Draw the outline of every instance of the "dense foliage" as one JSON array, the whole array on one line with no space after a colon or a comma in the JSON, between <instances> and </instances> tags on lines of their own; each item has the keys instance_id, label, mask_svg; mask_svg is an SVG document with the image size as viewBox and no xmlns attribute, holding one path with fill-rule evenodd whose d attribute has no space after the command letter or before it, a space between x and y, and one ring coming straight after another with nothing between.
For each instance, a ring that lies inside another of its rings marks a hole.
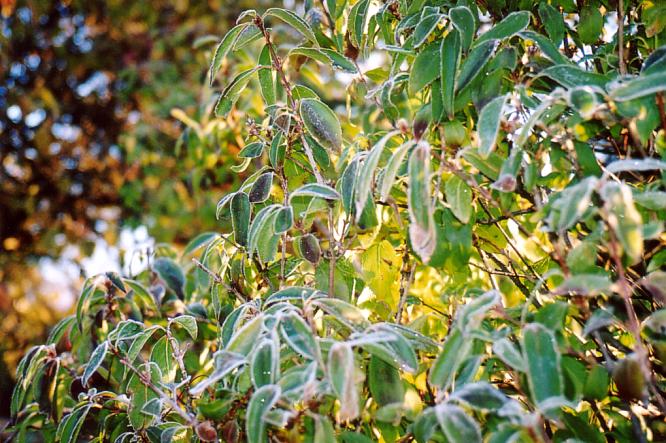
<instances>
[{"instance_id":1,"label":"dense foliage","mask_svg":"<svg viewBox=\"0 0 666 443\"><path fill-rule=\"evenodd\" d=\"M245 140L233 172L251 171L240 187L220 200L216 211L229 230L199 234L182 252L158 247L148 269L127 278L110 272L87 281L74 315L54 327L47 344L33 348L18 367L9 432L17 439L124 441L441 441L657 441L664 438L666 339L665 163L666 149L666 60L664 7L652 2L496 1L473 2L389 1L330 1L305 5L305 15L278 8L243 13L212 53L209 82L216 88L219 70L234 72L210 107L218 118L178 116L197 134L220 125L243 124Z\"/></svg>"},{"instance_id":2,"label":"dense foliage","mask_svg":"<svg viewBox=\"0 0 666 443\"><path fill-rule=\"evenodd\" d=\"M142 223L157 242L173 242L183 246L197 233L216 227L214 204L218 195L237 183L238 177L222 165L232 161L242 141L241 127L224 126L196 133L183 130L184 124L171 115L175 107L193 115L204 112L200 83L205 74L209 48L215 43L210 34L233 24L237 15L252 2L245 0L229 5L221 0L203 2L75 0L71 1L2 1L0 26L0 397L9 398L13 380L4 370L13 371L29 347L45 340L51 327L71 310L71 303L83 284L78 273L87 276L86 261L104 246L121 248L120 234ZM8 402L0 402L0 421L9 414ZM54 289L52 274L60 274L65 283Z\"/></svg>"}]
</instances>

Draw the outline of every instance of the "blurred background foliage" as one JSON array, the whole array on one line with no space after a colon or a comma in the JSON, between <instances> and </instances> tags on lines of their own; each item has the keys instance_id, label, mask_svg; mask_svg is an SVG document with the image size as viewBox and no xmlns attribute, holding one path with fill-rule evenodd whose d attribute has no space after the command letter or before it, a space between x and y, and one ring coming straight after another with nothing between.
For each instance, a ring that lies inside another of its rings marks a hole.
<instances>
[{"instance_id":1,"label":"blurred background foliage","mask_svg":"<svg viewBox=\"0 0 666 443\"><path fill-rule=\"evenodd\" d=\"M181 244L216 225L215 204L219 196L234 185L236 174L223 166L231 161L243 139L224 122L206 122L208 110L200 107L212 90L203 87L213 39L205 36L222 34L243 8L260 6L254 1L122 1L118 0L28 1L3 0L0 40L0 416L7 416L14 366L28 346L44 340L49 326L69 311L83 278L115 265L125 267L135 251L162 242ZM184 114L201 116L201 124L187 119L188 126L179 120Z\"/></svg>"}]
</instances>

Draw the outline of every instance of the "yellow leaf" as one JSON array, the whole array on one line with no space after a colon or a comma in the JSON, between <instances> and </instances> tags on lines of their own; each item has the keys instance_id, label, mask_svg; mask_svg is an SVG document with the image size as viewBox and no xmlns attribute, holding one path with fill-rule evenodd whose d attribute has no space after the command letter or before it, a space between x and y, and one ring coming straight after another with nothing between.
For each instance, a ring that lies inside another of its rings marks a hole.
<instances>
[{"instance_id":1,"label":"yellow leaf","mask_svg":"<svg viewBox=\"0 0 666 443\"><path fill-rule=\"evenodd\" d=\"M402 259L396 252L394 247L388 241L384 240L369 247L361 256L361 262L366 283L375 295L377 300L387 303L392 309L396 309L398 304L400 283L400 271L402 264Z\"/></svg>"}]
</instances>

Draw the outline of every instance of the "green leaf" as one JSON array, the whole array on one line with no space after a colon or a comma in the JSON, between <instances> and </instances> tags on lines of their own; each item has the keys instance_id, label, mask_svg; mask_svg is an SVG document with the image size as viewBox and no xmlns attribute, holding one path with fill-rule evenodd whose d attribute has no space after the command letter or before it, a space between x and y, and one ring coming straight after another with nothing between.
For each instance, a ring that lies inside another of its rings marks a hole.
<instances>
[{"instance_id":1,"label":"green leaf","mask_svg":"<svg viewBox=\"0 0 666 443\"><path fill-rule=\"evenodd\" d=\"M470 9L466 6L462 5L449 9L449 17L455 28L459 32L463 50L467 51L471 45L476 29L474 17Z\"/></svg>"},{"instance_id":2,"label":"green leaf","mask_svg":"<svg viewBox=\"0 0 666 443\"><path fill-rule=\"evenodd\" d=\"M626 158L621 160L617 160L609 164L606 168L606 172L616 174L622 172L635 171L666 170L666 162L653 158L634 159Z\"/></svg>"},{"instance_id":3,"label":"green leaf","mask_svg":"<svg viewBox=\"0 0 666 443\"><path fill-rule=\"evenodd\" d=\"M579 16L579 20L577 28L579 38L582 44L593 44L597 42L601 35L603 29L604 23L603 17L598 7L593 4L586 4L581 10Z\"/></svg>"},{"instance_id":4,"label":"green leaf","mask_svg":"<svg viewBox=\"0 0 666 443\"><path fill-rule=\"evenodd\" d=\"M167 382L171 382L174 380L176 373L176 363L173 357L173 349L167 335L163 336L154 344L151 352L150 361L155 363L162 371L162 381Z\"/></svg>"},{"instance_id":5,"label":"green leaf","mask_svg":"<svg viewBox=\"0 0 666 443\"><path fill-rule=\"evenodd\" d=\"M307 287L301 287L296 286L292 287L288 287L280 290L272 294L265 300L264 305L267 306L271 304L285 301L292 302L296 301L303 302L308 299L325 296L324 293L315 289Z\"/></svg>"},{"instance_id":6,"label":"green leaf","mask_svg":"<svg viewBox=\"0 0 666 443\"><path fill-rule=\"evenodd\" d=\"M313 264L317 264L321 257L321 249L319 245L319 242L315 236L311 234L307 234L299 237L295 240L294 244L300 256L304 258L309 262Z\"/></svg>"},{"instance_id":7,"label":"green leaf","mask_svg":"<svg viewBox=\"0 0 666 443\"><path fill-rule=\"evenodd\" d=\"M260 69L269 69L262 67L255 67L246 70L238 74L224 90L218 99L215 106L215 115L219 117L226 117L235 103L255 72Z\"/></svg>"},{"instance_id":8,"label":"green leaf","mask_svg":"<svg viewBox=\"0 0 666 443\"><path fill-rule=\"evenodd\" d=\"M526 369L525 363L522 355L514 343L507 338L501 338L493 343L492 349L494 354L507 365L519 371L525 371Z\"/></svg>"},{"instance_id":9,"label":"green leaf","mask_svg":"<svg viewBox=\"0 0 666 443\"><path fill-rule=\"evenodd\" d=\"M561 13L554 7L545 1L542 1L539 5L538 10L539 16L551 40L555 46L559 46L563 39L566 32L565 24Z\"/></svg>"},{"instance_id":10,"label":"green leaf","mask_svg":"<svg viewBox=\"0 0 666 443\"><path fill-rule=\"evenodd\" d=\"M258 76L261 94L267 107L273 105L277 102L276 83L273 69L262 69L258 71ZM272 61L269 46L265 45L261 52L258 60L258 64L264 66L272 66Z\"/></svg>"},{"instance_id":11,"label":"green leaf","mask_svg":"<svg viewBox=\"0 0 666 443\"><path fill-rule=\"evenodd\" d=\"M442 430L448 441L459 443L481 443L482 439L481 432L478 423L467 414L460 407L446 403L441 403L435 407L436 414L438 423Z\"/></svg>"},{"instance_id":12,"label":"green leaf","mask_svg":"<svg viewBox=\"0 0 666 443\"><path fill-rule=\"evenodd\" d=\"M522 340L523 356L525 362L528 382L532 398L538 406L552 397L561 397L564 392L564 385L560 362L561 358L554 335L550 330L538 323L531 323L524 328Z\"/></svg>"},{"instance_id":13,"label":"green leaf","mask_svg":"<svg viewBox=\"0 0 666 443\"><path fill-rule=\"evenodd\" d=\"M309 58L314 60L325 65L332 65L332 61L330 57L321 50L317 48L297 47L290 50L287 57L296 56L301 56Z\"/></svg>"},{"instance_id":14,"label":"green leaf","mask_svg":"<svg viewBox=\"0 0 666 443\"><path fill-rule=\"evenodd\" d=\"M600 74L583 70L573 65L569 64L564 65L560 64L547 68L539 74L552 79L567 88L572 88L578 86L595 86L603 88L609 80L605 76Z\"/></svg>"},{"instance_id":15,"label":"green leaf","mask_svg":"<svg viewBox=\"0 0 666 443\"><path fill-rule=\"evenodd\" d=\"M546 37L533 31L527 30L519 33L521 38L535 42L543 54L556 64L569 64L572 62L559 51L558 47L554 45L552 41Z\"/></svg>"},{"instance_id":16,"label":"green leaf","mask_svg":"<svg viewBox=\"0 0 666 443\"><path fill-rule=\"evenodd\" d=\"M261 203L267 200L270 195L271 190L273 181L273 172L268 172L259 176L258 178L254 183L248 195L250 203ZM232 202L233 205L233 199Z\"/></svg>"},{"instance_id":17,"label":"green leaf","mask_svg":"<svg viewBox=\"0 0 666 443\"><path fill-rule=\"evenodd\" d=\"M277 245L279 238L275 231L275 217L282 206L275 204L263 208L255 217L250 227L248 235L248 252L251 257L256 249L260 259L264 262L269 262L273 260L277 251Z\"/></svg>"},{"instance_id":18,"label":"green leaf","mask_svg":"<svg viewBox=\"0 0 666 443\"><path fill-rule=\"evenodd\" d=\"M163 257L159 257L153 263L153 270L166 285L177 294L180 299L184 300L184 293L185 277L181 269L173 260Z\"/></svg>"},{"instance_id":19,"label":"green leaf","mask_svg":"<svg viewBox=\"0 0 666 443\"><path fill-rule=\"evenodd\" d=\"M503 115L503 111L508 95L502 95L492 100L484 106L480 113L478 124L479 146L478 151L482 158L487 158L494 148L499 130L501 120Z\"/></svg>"},{"instance_id":20,"label":"green leaf","mask_svg":"<svg viewBox=\"0 0 666 443\"><path fill-rule=\"evenodd\" d=\"M411 344L404 336L387 324L377 324L366 330L365 334L372 332L377 333L386 338L379 343L369 342L362 345L369 350L371 354L383 359L387 363L403 371L416 374L418 367L418 362L416 354Z\"/></svg>"},{"instance_id":21,"label":"green leaf","mask_svg":"<svg viewBox=\"0 0 666 443\"><path fill-rule=\"evenodd\" d=\"M214 363L214 369L212 373L202 380L198 380L197 384L189 390L190 395L196 397L200 395L208 388L212 386L239 367L246 363L245 356L237 353L222 350L215 352L213 357Z\"/></svg>"},{"instance_id":22,"label":"green leaf","mask_svg":"<svg viewBox=\"0 0 666 443\"><path fill-rule=\"evenodd\" d=\"M368 367L368 386L371 394L375 402L380 406L395 403L402 403L404 400L405 390L398 370L394 366L387 363L382 359L373 355L370 359Z\"/></svg>"},{"instance_id":23,"label":"green leaf","mask_svg":"<svg viewBox=\"0 0 666 443\"><path fill-rule=\"evenodd\" d=\"M256 344L257 340L261 334L264 321L263 315L258 315L248 322L240 329L234 333L226 347L227 351L247 356Z\"/></svg>"},{"instance_id":24,"label":"green leaf","mask_svg":"<svg viewBox=\"0 0 666 443\"><path fill-rule=\"evenodd\" d=\"M216 48L212 60L209 71L209 82L212 87L216 75L223 61L231 50L241 32L249 26L248 22L237 25L228 31Z\"/></svg>"},{"instance_id":25,"label":"green leaf","mask_svg":"<svg viewBox=\"0 0 666 443\"><path fill-rule=\"evenodd\" d=\"M214 232L205 232L198 235L193 239L189 242L183 251L182 256L184 257L196 251L209 243L219 236ZM127 283L127 280L124 281Z\"/></svg>"},{"instance_id":26,"label":"green leaf","mask_svg":"<svg viewBox=\"0 0 666 443\"><path fill-rule=\"evenodd\" d=\"M193 316L189 315L181 315L171 319L169 323L170 328L173 324L179 325L184 328L193 340L196 340L198 333L198 328L196 320Z\"/></svg>"},{"instance_id":27,"label":"green leaf","mask_svg":"<svg viewBox=\"0 0 666 443\"><path fill-rule=\"evenodd\" d=\"M326 148L337 151L342 147L342 133L340 123L335 113L324 103L316 99L308 99L301 99L299 111L302 120L308 133L319 143Z\"/></svg>"},{"instance_id":28,"label":"green leaf","mask_svg":"<svg viewBox=\"0 0 666 443\"><path fill-rule=\"evenodd\" d=\"M56 432L57 440L62 443L74 443L78 441L78 436L89 411L91 410L92 404L88 402L84 402L78 404L69 414L65 416L59 424Z\"/></svg>"},{"instance_id":29,"label":"green leaf","mask_svg":"<svg viewBox=\"0 0 666 443\"><path fill-rule=\"evenodd\" d=\"M315 431L313 443L336 443L336 436L335 431L331 422L327 417L318 414L314 416L315 426Z\"/></svg>"},{"instance_id":30,"label":"green leaf","mask_svg":"<svg viewBox=\"0 0 666 443\"><path fill-rule=\"evenodd\" d=\"M618 86L612 89L610 95L616 101L622 102L631 100L654 94L658 92L666 91L666 70L659 72L655 72L648 75L641 75L627 82L619 83Z\"/></svg>"},{"instance_id":31,"label":"green leaf","mask_svg":"<svg viewBox=\"0 0 666 443\"><path fill-rule=\"evenodd\" d=\"M316 183L310 183L305 185L304 185L294 191L290 195L290 200L296 197L304 197L302 196L321 198L327 200L339 200L341 197L339 193L334 189L327 185L320 184Z\"/></svg>"},{"instance_id":32,"label":"green leaf","mask_svg":"<svg viewBox=\"0 0 666 443\"><path fill-rule=\"evenodd\" d=\"M334 317L343 324L354 330L363 330L370 326L370 324L367 319L363 316L363 312L358 308L342 300L331 298L321 298L310 303L315 307L318 307L328 314Z\"/></svg>"},{"instance_id":33,"label":"green leaf","mask_svg":"<svg viewBox=\"0 0 666 443\"><path fill-rule=\"evenodd\" d=\"M142 375L133 372L127 384L127 391L131 394L130 405L128 415L130 423L135 431L147 428L155 421L156 417L152 415L146 414L143 410L145 405L152 400L159 398L158 394L152 390L142 379L143 375L154 385L160 381L162 377L160 369L154 362L149 362L142 365L137 368Z\"/></svg>"},{"instance_id":34,"label":"green leaf","mask_svg":"<svg viewBox=\"0 0 666 443\"><path fill-rule=\"evenodd\" d=\"M263 443L266 438L266 424L265 419L268 412L275 406L281 395L281 388L277 385L265 385L256 390L252 395L247 407L246 422L246 434L248 443Z\"/></svg>"},{"instance_id":35,"label":"green leaf","mask_svg":"<svg viewBox=\"0 0 666 443\"><path fill-rule=\"evenodd\" d=\"M422 51L418 53L411 67L411 72L409 78L409 90L410 94L416 94L440 76L440 46L437 42L433 42L424 47Z\"/></svg>"},{"instance_id":36,"label":"green leaf","mask_svg":"<svg viewBox=\"0 0 666 443\"><path fill-rule=\"evenodd\" d=\"M287 231L292 227L293 223L293 208L290 206L284 206L278 210L275 216L274 229L276 234L281 234Z\"/></svg>"},{"instance_id":37,"label":"green leaf","mask_svg":"<svg viewBox=\"0 0 666 443\"><path fill-rule=\"evenodd\" d=\"M441 91L443 112L452 120L454 113L454 93L456 89L456 77L461 55L461 33L457 31L452 31L442 40L440 49L441 73Z\"/></svg>"},{"instance_id":38,"label":"green leaf","mask_svg":"<svg viewBox=\"0 0 666 443\"><path fill-rule=\"evenodd\" d=\"M247 246L248 234L250 224L251 206L249 198L247 194L243 192L236 192L231 201L231 208L232 224L235 242L242 246Z\"/></svg>"},{"instance_id":39,"label":"green leaf","mask_svg":"<svg viewBox=\"0 0 666 443\"><path fill-rule=\"evenodd\" d=\"M389 160L385 168L382 176L382 180L380 192L380 201L386 202L388 199L399 169L403 162L410 148L414 145L414 141L407 141L398 147Z\"/></svg>"},{"instance_id":40,"label":"green leaf","mask_svg":"<svg viewBox=\"0 0 666 443\"><path fill-rule=\"evenodd\" d=\"M321 48L320 51L326 55L331 60L333 68L341 70L350 73L354 74L359 73L354 63L350 59L339 53L331 49L325 48Z\"/></svg>"},{"instance_id":41,"label":"green leaf","mask_svg":"<svg viewBox=\"0 0 666 443\"><path fill-rule=\"evenodd\" d=\"M458 328L454 328L449 334L447 338L442 351L438 356L430 370L429 377L430 383L440 389L445 390L453 383L455 375L464 360L468 355L471 349L471 340L466 339Z\"/></svg>"},{"instance_id":42,"label":"green leaf","mask_svg":"<svg viewBox=\"0 0 666 443\"><path fill-rule=\"evenodd\" d=\"M426 142L422 141L417 144L410 157L408 166L409 184L408 202L410 219L409 232L412 248L424 263L428 263L430 257L434 251L436 240L435 226L433 214L432 195L430 180L430 147Z\"/></svg>"},{"instance_id":43,"label":"green leaf","mask_svg":"<svg viewBox=\"0 0 666 443\"><path fill-rule=\"evenodd\" d=\"M82 377L82 385L87 386L90 378L97 370L102 364L107 353L109 344L108 341L105 341L96 347L91 356L87 364Z\"/></svg>"},{"instance_id":44,"label":"green leaf","mask_svg":"<svg viewBox=\"0 0 666 443\"><path fill-rule=\"evenodd\" d=\"M351 39L355 47L360 49L362 46L364 33L370 1L368 0L360 0L354 4L350 11L347 21Z\"/></svg>"},{"instance_id":45,"label":"green leaf","mask_svg":"<svg viewBox=\"0 0 666 443\"><path fill-rule=\"evenodd\" d=\"M455 88L456 91L460 91L463 89L475 79L483 70L483 68L491 57L497 46L497 41L493 40L489 40L476 45L469 53L469 54L463 62L458 76Z\"/></svg>"},{"instance_id":46,"label":"green leaf","mask_svg":"<svg viewBox=\"0 0 666 443\"><path fill-rule=\"evenodd\" d=\"M623 183L609 182L601 189L601 195L604 200L608 215L608 223L619 240L621 245L631 264L636 264L642 260L644 248L643 245L643 220L634 203L630 187Z\"/></svg>"},{"instance_id":47,"label":"green leaf","mask_svg":"<svg viewBox=\"0 0 666 443\"><path fill-rule=\"evenodd\" d=\"M436 13L424 16L419 22L416 27L414 31L413 38L413 47L416 48L420 47L428 38L436 28L442 19L445 18L443 14Z\"/></svg>"},{"instance_id":48,"label":"green leaf","mask_svg":"<svg viewBox=\"0 0 666 443\"><path fill-rule=\"evenodd\" d=\"M501 40L509 38L523 30L526 29L530 22L531 14L527 11L517 11L507 15L504 19L478 38L474 44L477 47L483 43L494 40Z\"/></svg>"},{"instance_id":49,"label":"green leaf","mask_svg":"<svg viewBox=\"0 0 666 443\"><path fill-rule=\"evenodd\" d=\"M239 152L238 156L241 158L256 158L261 156L263 152L264 146L263 142L252 142L247 145Z\"/></svg>"},{"instance_id":50,"label":"green leaf","mask_svg":"<svg viewBox=\"0 0 666 443\"><path fill-rule=\"evenodd\" d=\"M465 182L456 175L452 175L445 183L445 192L446 200L453 214L463 223L468 223L472 213L472 190Z\"/></svg>"},{"instance_id":51,"label":"green leaf","mask_svg":"<svg viewBox=\"0 0 666 443\"><path fill-rule=\"evenodd\" d=\"M497 411L509 401L507 396L487 382L475 382L466 384L453 392L450 398L461 402L477 410L484 411Z\"/></svg>"},{"instance_id":52,"label":"green leaf","mask_svg":"<svg viewBox=\"0 0 666 443\"><path fill-rule=\"evenodd\" d=\"M57 323L51 330L47 339L46 344L58 344L65 335L70 333L71 329L76 321L76 317L72 315L64 318Z\"/></svg>"},{"instance_id":53,"label":"green leaf","mask_svg":"<svg viewBox=\"0 0 666 443\"><path fill-rule=\"evenodd\" d=\"M300 33L314 45L318 45L317 39L308 23L291 11L280 8L270 8L264 13L263 18L272 17L270 16L277 18L290 26Z\"/></svg>"},{"instance_id":54,"label":"green leaf","mask_svg":"<svg viewBox=\"0 0 666 443\"><path fill-rule=\"evenodd\" d=\"M331 347L328 358L327 368L330 379L331 385L340 403L340 408L339 413L340 421L347 421L355 419L360 413L359 406L359 398L355 383L355 368L354 355L351 346L344 343L338 342Z\"/></svg>"},{"instance_id":55,"label":"green leaf","mask_svg":"<svg viewBox=\"0 0 666 443\"><path fill-rule=\"evenodd\" d=\"M391 138L401 133L396 130L387 133L379 140L369 152L356 176L354 190L354 197L356 213L357 222L361 216L368 199L371 195L372 181L380 159L386 144Z\"/></svg>"},{"instance_id":56,"label":"green leaf","mask_svg":"<svg viewBox=\"0 0 666 443\"><path fill-rule=\"evenodd\" d=\"M591 203L591 197L599 179L595 177L587 177L575 185L571 185L561 192L557 200L552 203L552 211L548 218L548 225L559 232L563 232L575 225L583 214L587 211Z\"/></svg>"},{"instance_id":57,"label":"green leaf","mask_svg":"<svg viewBox=\"0 0 666 443\"><path fill-rule=\"evenodd\" d=\"M320 352L312 331L308 325L301 317L294 313L291 313L284 316L280 322L280 331L282 335L291 348L303 356L311 360L315 360Z\"/></svg>"},{"instance_id":58,"label":"green leaf","mask_svg":"<svg viewBox=\"0 0 666 443\"><path fill-rule=\"evenodd\" d=\"M255 389L265 385L274 384L279 377L280 365L280 356L278 343L276 343L277 336L274 340L264 340L259 343L254 350L250 364L251 379Z\"/></svg>"}]
</instances>

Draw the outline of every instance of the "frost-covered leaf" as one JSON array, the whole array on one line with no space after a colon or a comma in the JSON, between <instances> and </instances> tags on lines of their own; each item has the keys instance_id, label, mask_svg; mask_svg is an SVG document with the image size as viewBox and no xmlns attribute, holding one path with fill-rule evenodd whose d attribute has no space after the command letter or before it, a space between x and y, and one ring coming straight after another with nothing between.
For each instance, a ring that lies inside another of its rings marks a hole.
<instances>
[{"instance_id":1,"label":"frost-covered leaf","mask_svg":"<svg viewBox=\"0 0 666 443\"><path fill-rule=\"evenodd\" d=\"M408 171L410 181L409 186L408 202L410 219L409 232L412 247L424 263L428 262L435 248L436 238L431 186L430 181L430 147L426 142L422 141L417 144L410 157Z\"/></svg>"},{"instance_id":2,"label":"frost-covered leaf","mask_svg":"<svg viewBox=\"0 0 666 443\"><path fill-rule=\"evenodd\" d=\"M336 343L330 348L327 364L327 368L331 384L341 405L339 415L341 421L346 421L355 419L360 414L359 405L359 396L355 380L355 368L354 355L351 347L344 343Z\"/></svg>"},{"instance_id":3,"label":"frost-covered leaf","mask_svg":"<svg viewBox=\"0 0 666 443\"><path fill-rule=\"evenodd\" d=\"M299 108L301 118L309 134L320 144L326 148L336 151L340 150L342 143L342 133L340 123L335 113L324 103L316 99L302 99Z\"/></svg>"},{"instance_id":4,"label":"frost-covered leaf","mask_svg":"<svg viewBox=\"0 0 666 443\"><path fill-rule=\"evenodd\" d=\"M503 114L503 109L507 99L508 95L502 95L492 100L484 106L480 113L478 124L479 146L478 151L482 158L487 158L490 153L494 148L498 133L500 124Z\"/></svg>"}]
</instances>

